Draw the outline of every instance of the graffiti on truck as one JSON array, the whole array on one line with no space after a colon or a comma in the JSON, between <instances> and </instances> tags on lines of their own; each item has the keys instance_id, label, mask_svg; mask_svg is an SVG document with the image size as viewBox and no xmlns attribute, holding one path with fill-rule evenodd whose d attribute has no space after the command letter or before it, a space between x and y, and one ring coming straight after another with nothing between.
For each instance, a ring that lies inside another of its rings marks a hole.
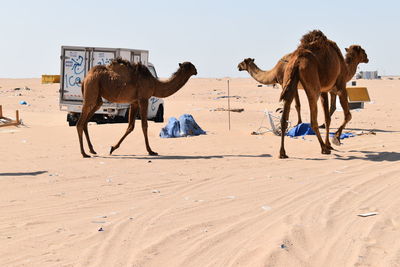
<instances>
[{"instance_id":1,"label":"graffiti on truck","mask_svg":"<svg viewBox=\"0 0 400 267\"><path fill-rule=\"evenodd\" d=\"M69 58L65 62L65 84L67 88L69 87L80 86L84 75L85 66L84 61L84 57L80 55L78 55L76 51L70 51Z\"/></svg>"}]
</instances>

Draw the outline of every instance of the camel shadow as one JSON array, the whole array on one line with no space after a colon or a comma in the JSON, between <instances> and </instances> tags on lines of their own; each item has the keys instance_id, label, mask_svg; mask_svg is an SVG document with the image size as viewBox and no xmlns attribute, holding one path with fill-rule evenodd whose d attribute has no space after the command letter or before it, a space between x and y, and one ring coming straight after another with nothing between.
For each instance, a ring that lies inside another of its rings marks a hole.
<instances>
[{"instance_id":1,"label":"camel shadow","mask_svg":"<svg viewBox=\"0 0 400 267\"><path fill-rule=\"evenodd\" d=\"M259 155L221 155L199 156L183 156L177 155L167 156L160 155L156 156L128 155L123 155L101 156L97 156L98 158L117 159L132 159L153 160L187 160L208 159L212 159L233 158L265 158L272 157L272 155L268 154L263 154Z\"/></svg>"},{"instance_id":2,"label":"camel shadow","mask_svg":"<svg viewBox=\"0 0 400 267\"><path fill-rule=\"evenodd\" d=\"M0 173L0 176L35 176L49 172L47 171L37 171L35 172L20 172L4 173Z\"/></svg>"},{"instance_id":3,"label":"camel shadow","mask_svg":"<svg viewBox=\"0 0 400 267\"><path fill-rule=\"evenodd\" d=\"M376 162L382 162L386 161L391 162L400 161L400 153L396 152L386 152L368 151L350 150L349 152L363 153L365 155L361 156L345 156L345 157L335 154L338 157L335 159L342 160L352 160L357 159Z\"/></svg>"}]
</instances>

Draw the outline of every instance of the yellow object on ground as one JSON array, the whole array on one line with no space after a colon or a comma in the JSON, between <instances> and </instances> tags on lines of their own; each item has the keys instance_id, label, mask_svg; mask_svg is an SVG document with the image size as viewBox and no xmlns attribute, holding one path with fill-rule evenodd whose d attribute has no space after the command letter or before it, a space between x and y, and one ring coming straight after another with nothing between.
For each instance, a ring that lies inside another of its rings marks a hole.
<instances>
[{"instance_id":1,"label":"yellow object on ground","mask_svg":"<svg viewBox=\"0 0 400 267\"><path fill-rule=\"evenodd\" d=\"M51 83L60 83L60 75L42 75L42 84Z\"/></svg>"},{"instance_id":2,"label":"yellow object on ground","mask_svg":"<svg viewBox=\"0 0 400 267\"><path fill-rule=\"evenodd\" d=\"M348 94L348 98L350 102L361 102L359 101L366 102L370 102L370 98L366 87L347 87L346 89Z\"/></svg>"}]
</instances>

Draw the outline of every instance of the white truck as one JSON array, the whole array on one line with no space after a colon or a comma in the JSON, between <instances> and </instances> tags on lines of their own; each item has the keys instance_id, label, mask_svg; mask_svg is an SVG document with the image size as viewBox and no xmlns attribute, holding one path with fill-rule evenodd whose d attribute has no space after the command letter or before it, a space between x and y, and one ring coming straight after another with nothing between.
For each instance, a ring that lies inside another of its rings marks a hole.
<instances>
[{"instance_id":1,"label":"white truck","mask_svg":"<svg viewBox=\"0 0 400 267\"><path fill-rule=\"evenodd\" d=\"M82 100L81 83L91 67L98 65L108 64L113 59L117 57L128 60L132 62L140 62L148 67L153 76L157 78L157 75L154 66L148 62L149 51L145 50L114 48L84 47L80 46L61 46L61 53L60 96L60 109L68 112L67 116L67 120L70 126L75 126L79 117L81 112L83 99ZM103 99L104 103L101 107L90 120L99 123L128 122L129 104L119 104L110 102ZM157 122L163 122L164 110L164 100L154 97L149 98L148 115L148 119Z\"/></svg>"}]
</instances>

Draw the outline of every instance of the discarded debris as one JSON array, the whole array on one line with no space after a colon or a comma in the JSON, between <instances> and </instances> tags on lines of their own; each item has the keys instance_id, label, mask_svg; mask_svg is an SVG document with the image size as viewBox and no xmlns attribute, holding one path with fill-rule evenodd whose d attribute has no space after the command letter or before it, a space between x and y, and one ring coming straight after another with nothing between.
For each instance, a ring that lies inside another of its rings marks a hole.
<instances>
[{"instance_id":1,"label":"discarded debris","mask_svg":"<svg viewBox=\"0 0 400 267\"><path fill-rule=\"evenodd\" d=\"M152 193L160 193L160 190L152 190Z\"/></svg>"},{"instance_id":2,"label":"discarded debris","mask_svg":"<svg viewBox=\"0 0 400 267\"><path fill-rule=\"evenodd\" d=\"M356 135L376 135L376 132L372 131L373 130L368 131L364 131L363 130L355 132Z\"/></svg>"},{"instance_id":3,"label":"discarded debris","mask_svg":"<svg viewBox=\"0 0 400 267\"><path fill-rule=\"evenodd\" d=\"M218 108L210 110L213 111L226 111L237 112L239 113L244 111L244 109L242 108L235 108L231 109L221 108Z\"/></svg>"},{"instance_id":4,"label":"discarded debris","mask_svg":"<svg viewBox=\"0 0 400 267\"><path fill-rule=\"evenodd\" d=\"M270 206L265 206L267 205L261 207L264 211L268 211L272 209Z\"/></svg>"},{"instance_id":5,"label":"discarded debris","mask_svg":"<svg viewBox=\"0 0 400 267\"><path fill-rule=\"evenodd\" d=\"M99 232L104 231L104 230L101 226L98 230Z\"/></svg>"},{"instance_id":6,"label":"discarded debris","mask_svg":"<svg viewBox=\"0 0 400 267\"><path fill-rule=\"evenodd\" d=\"M232 98L239 99L242 97L240 96L219 96L215 98L212 99L216 100L226 98Z\"/></svg>"},{"instance_id":7,"label":"discarded debris","mask_svg":"<svg viewBox=\"0 0 400 267\"><path fill-rule=\"evenodd\" d=\"M366 217L378 215L380 213L376 212L371 212L367 213L359 214L357 215L361 217Z\"/></svg>"},{"instance_id":8,"label":"discarded debris","mask_svg":"<svg viewBox=\"0 0 400 267\"><path fill-rule=\"evenodd\" d=\"M21 105L27 105L27 102L23 100L22 100L18 103Z\"/></svg>"}]
</instances>

